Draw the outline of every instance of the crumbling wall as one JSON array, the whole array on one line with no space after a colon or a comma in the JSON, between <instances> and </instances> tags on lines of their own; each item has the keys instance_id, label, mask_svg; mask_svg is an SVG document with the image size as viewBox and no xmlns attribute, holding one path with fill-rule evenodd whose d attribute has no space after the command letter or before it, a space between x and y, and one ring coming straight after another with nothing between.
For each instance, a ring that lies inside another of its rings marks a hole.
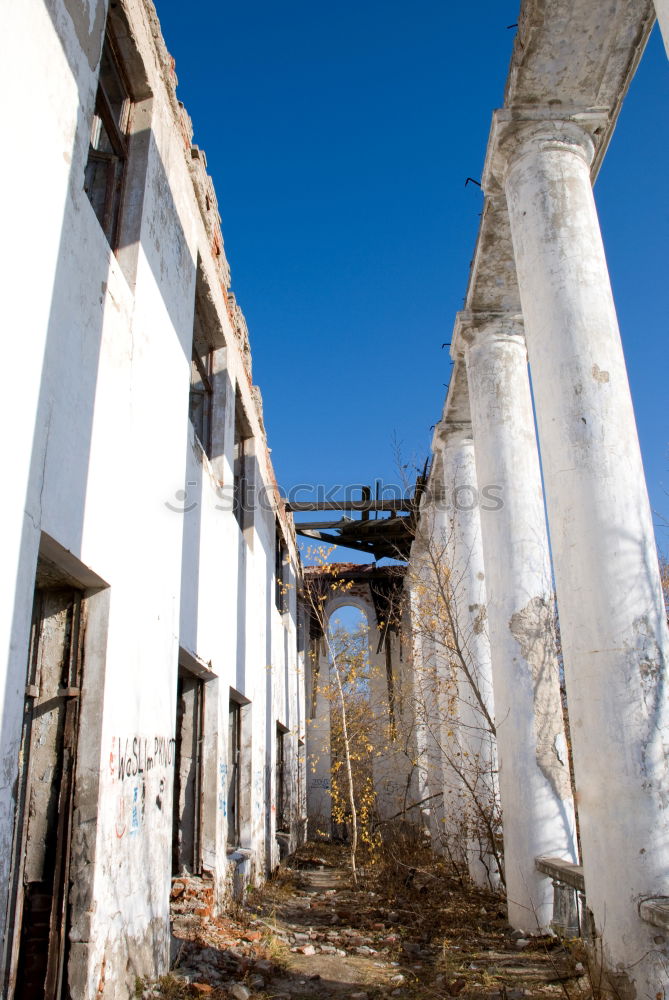
<instances>
[{"instance_id":1,"label":"crumbling wall","mask_svg":"<svg viewBox=\"0 0 669 1000\"><path fill-rule=\"evenodd\" d=\"M0 665L4 693L0 802L0 924L4 921L30 623L38 546L48 536L107 587L107 623L91 637L98 689L78 764L73 833L69 976L72 997L128 995L136 977L165 972L168 960L178 659L185 653L206 679L202 863L217 879L219 905L224 905L227 867L225 788L227 703L231 688L254 704L249 835L252 877L263 877L276 856L271 818L273 733L279 714L297 739L304 725L297 660L295 596L283 621L270 605L276 516L280 518L291 565L298 564L291 524L272 499L243 535L229 504L235 391L243 401L254 445L255 482L270 488L274 481L256 391L252 390L248 335L241 311L231 297L215 196L185 113L175 97L176 78L149 1L121 0L111 11L136 101L132 112L132 159L126 185L122 245L113 253L83 188L107 5L100 0L78 5L66 0L51 0L43 5L18 5L9 12L2 42L11 41L1 66L6 92L22 92L26 99L12 105L8 124L26 159L25 178L34 194L18 213L13 197L2 200L16 235L13 256L2 269L12 290L5 303L7 323L24 334L12 340L6 362L26 377L6 381L2 397L13 432L3 443L3 461L13 470L2 533L6 598L0 605L0 635L11 656ZM217 433L222 446L215 462L206 457L188 421L194 302L201 279L215 332L220 388ZM40 234L40 282L28 275L36 231Z\"/></svg>"}]
</instances>

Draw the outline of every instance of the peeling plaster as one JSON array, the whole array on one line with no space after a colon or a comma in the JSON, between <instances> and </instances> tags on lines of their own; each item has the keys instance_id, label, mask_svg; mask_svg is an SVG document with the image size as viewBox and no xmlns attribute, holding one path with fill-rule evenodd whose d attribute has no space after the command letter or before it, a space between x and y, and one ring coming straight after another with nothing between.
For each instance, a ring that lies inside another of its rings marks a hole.
<instances>
[{"instance_id":1,"label":"peeling plaster","mask_svg":"<svg viewBox=\"0 0 669 1000\"><path fill-rule=\"evenodd\" d=\"M106 14L106 5L104 0L92 0L88 3L82 3L82 0L64 0L65 8L70 16L79 42L88 62L91 71L95 71L100 59Z\"/></svg>"},{"instance_id":2,"label":"peeling plaster","mask_svg":"<svg viewBox=\"0 0 669 1000\"><path fill-rule=\"evenodd\" d=\"M552 608L543 597L533 597L522 610L513 614L508 625L511 633L518 643L523 657L531 668L534 688L536 757L539 768L561 799L571 799L571 789L569 771L566 762L566 744L563 727L559 682L554 616Z\"/></svg>"},{"instance_id":3,"label":"peeling plaster","mask_svg":"<svg viewBox=\"0 0 669 1000\"><path fill-rule=\"evenodd\" d=\"M470 613L472 621L472 626L474 634L479 635L484 633L487 625L487 607L483 604L470 604L468 609Z\"/></svg>"}]
</instances>

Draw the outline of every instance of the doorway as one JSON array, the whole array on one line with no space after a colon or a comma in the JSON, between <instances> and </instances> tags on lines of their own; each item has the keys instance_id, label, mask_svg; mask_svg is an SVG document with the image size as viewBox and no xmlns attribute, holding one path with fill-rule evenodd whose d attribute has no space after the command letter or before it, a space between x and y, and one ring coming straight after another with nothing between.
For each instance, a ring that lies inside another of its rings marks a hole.
<instances>
[{"instance_id":1,"label":"doorway","mask_svg":"<svg viewBox=\"0 0 669 1000\"><path fill-rule=\"evenodd\" d=\"M71 833L83 666L84 602L82 590L52 580L42 566L38 573L33 605L30 646L24 703L17 794L8 935L8 996L16 1000L59 1000L68 996L65 972L67 965L70 918L68 901Z\"/></svg>"},{"instance_id":2,"label":"doorway","mask_svg":"<svg viewBox=\"0 0 669 1000\"><path fill-rule=\"evenodd\" d=\"M172 875L184 874L199 875L202 870L202 834L204 695L205 683L203 679L193 674L180 664L177 691L176 716L176 747L173 804Z\"/></svg>"}]
</instances>

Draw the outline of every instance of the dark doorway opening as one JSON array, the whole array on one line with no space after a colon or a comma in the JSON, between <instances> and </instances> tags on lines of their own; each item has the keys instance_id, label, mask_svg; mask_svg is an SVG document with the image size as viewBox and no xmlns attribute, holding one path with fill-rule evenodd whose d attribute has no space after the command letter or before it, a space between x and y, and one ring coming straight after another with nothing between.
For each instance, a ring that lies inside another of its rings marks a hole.
<instances>
[{"instance_id":1,"label":"dark doorway opening","mask_svg":"<svg viewBox=\"0 0 669 1000\"><path fill-rule=\"evenodd\" d=\"M200 875L202 870L202 816L204 701L205 682L180 665L177 692L176 729L176 750L173 807L173 835L172 866L174 875L183 874Z\"/></svg>"},{"instance_id":2,"label":"dark doorway opening","mask_svg":"<svg viewBox=\"0 0 669 1000\"><path fill-rule=\"evenodd\" d=\"M7 995L17 1000L58 1000L69 995L66 979L70 922L69 906L70 850L82 680L85 604L81 590L54 581L49 565L38 566L24 704L16 807L8 937L9 953Z\"/></svg>"}]
</instances>

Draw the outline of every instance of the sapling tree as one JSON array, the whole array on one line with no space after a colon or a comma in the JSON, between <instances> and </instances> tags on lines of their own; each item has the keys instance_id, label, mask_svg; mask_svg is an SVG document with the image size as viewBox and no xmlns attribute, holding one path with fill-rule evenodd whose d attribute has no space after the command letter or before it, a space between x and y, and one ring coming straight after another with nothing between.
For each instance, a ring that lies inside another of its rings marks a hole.
<instances>
[{"instance_id":1,"label":"sapling tree","mask_svg":"<svg viewBox=\"0 0 669 1000\"><path fill-rule=\"evenodd\" d=\"M358 813L356 801L353 771L352 750L345 690L346 673L342 645L333 641L328 625L327 607L330 601L345 594L352 587L352 582L340 579L335 566L327 563L332 550L319 547L308 549L307 556L312 564L312 572L308 576L304 590L304 596L312 622L316 627L316 631L325 647L329 666L329 680L333 678L336 702L340 725L340 742L343 755L345 778L351 821L350 857L353 880L357 883ZM309 649L312 660L312 675L317 675L318 645Z\"/></svg>"},{"instance_id":2,"label":"sapling tree","mask_svg":"<svg viewBox=\"0 0 669 1000\"><path fill-rule=\"evenodd\" d=\"M421 749L424 769L429 763L446 794L442 810L443 848L456 864L465 862L478 881L495 885L504 879L501 846L501 812L497 780L496 733L488 660L486 660L487 620L485 605L474 603L466 590L469 566L456 564L453 553L454 512L436 512L432 504L424 503L418 523L406 580L408 611L406 618L411 635L417 711L427 737Z\"/></svg>"}]
</instances>

